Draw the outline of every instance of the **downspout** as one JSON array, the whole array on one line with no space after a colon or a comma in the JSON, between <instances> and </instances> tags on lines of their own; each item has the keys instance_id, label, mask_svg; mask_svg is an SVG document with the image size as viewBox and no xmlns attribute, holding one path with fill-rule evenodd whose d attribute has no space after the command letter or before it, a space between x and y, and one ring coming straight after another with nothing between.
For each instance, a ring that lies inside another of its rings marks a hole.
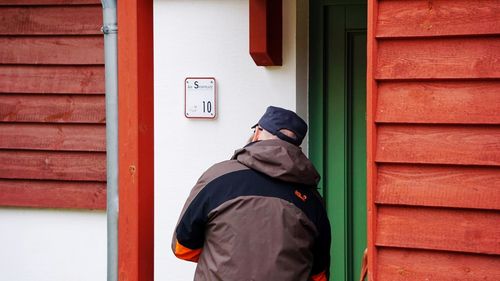
<instances>
[{"instance_id":1,"label":"downspout","mask_svg":"<svg viewBox=\"0 0 500 281\"><path fill-rule=\"evenodd\" d=\"M103 8L103 24L102 31L104 34L105 68L106 132L107 174L107 281L118 281L118 97L117 58L117 19L116 0L101 0Z\"/></svg>"}]
</instances>

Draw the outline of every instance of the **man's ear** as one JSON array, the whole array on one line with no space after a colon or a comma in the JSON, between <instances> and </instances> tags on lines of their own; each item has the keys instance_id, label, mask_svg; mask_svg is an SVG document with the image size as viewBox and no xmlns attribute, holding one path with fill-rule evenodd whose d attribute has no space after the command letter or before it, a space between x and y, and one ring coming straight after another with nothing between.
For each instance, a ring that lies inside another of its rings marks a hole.
<instances>
[{"instance_id":1,"label":"man's ear","mask_svg":"<svg viewBox=\"0 0 500 281\"><path fill-rule=\"evenodd\" d=\"M259 140L260 133L261 131L257 129L256 129L253 135L252 142L254 142L258 140Z\"/></svg>"}]
</instances>

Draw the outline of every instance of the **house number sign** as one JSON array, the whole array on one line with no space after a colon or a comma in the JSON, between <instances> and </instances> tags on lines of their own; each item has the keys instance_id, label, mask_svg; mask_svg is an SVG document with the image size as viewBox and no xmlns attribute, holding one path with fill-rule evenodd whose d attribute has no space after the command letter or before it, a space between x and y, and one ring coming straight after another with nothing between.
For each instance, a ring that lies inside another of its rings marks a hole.
<instances>
[{"instance_id":1,"label":"house number sign","mask_svg":"<svg viewBox=\"0 0 500 281\"><path fill-rule=\"evenodd\" d=\"M216 82L215 78L209 77L189 77L185 79L185 117L190 118L215 119L216 115Z\"/></svg>"}]
</instances>

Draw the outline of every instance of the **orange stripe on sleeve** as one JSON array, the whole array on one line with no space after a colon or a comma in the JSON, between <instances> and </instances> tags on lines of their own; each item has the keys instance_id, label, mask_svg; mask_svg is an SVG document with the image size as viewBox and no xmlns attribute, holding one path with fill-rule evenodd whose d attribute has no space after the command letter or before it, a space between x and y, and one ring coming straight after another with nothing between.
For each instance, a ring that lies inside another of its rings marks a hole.
<instances>
[{"instance_id":1,"label":"orange stripe on sleeve","mask_svg":"<svg viewBox=\"0 0 500 281\"><path fill-rule=\"evenodd\" d=\"M327 281L326 272L324 271L320 273L312 276L311 277L310 281Z\"/></svg>"},{"instance_id":2,"label":"orange stripe on sleeve","mask_svg":"<svg viewBox=\"0 0 500 281\"><path fill-rule=\"evenodd\" d=\"M177 257L184 260L195 262L197 262L202 251L202 249L190 249L182 245L177 241L176 240L175 253L176 257Z\"/></svg>"}]
</instances>

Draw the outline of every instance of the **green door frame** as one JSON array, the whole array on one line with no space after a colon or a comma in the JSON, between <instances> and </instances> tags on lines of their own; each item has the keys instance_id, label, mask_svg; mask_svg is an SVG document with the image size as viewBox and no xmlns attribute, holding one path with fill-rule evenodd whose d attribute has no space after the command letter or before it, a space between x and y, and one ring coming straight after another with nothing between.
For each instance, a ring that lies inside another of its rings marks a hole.
<instances>
[{"instance_id":1,"label":"green door frame","mask_svg":"<svg viewBox=\"0 0 500 281\"><path fill-rule=\"evenodd\" d=\"M349 81L347 75L347 70L353 62L348 60L345 56L347 47L351 42L353 38L345 31L349 30L352 36L358 30L366 31L366 0L345 1L339 0L312 0L310 4L310 79L309 99L310 127L309 153L312 160L323 176L322 180L319 185L320 191L327 202L327 208L332 224L331 275L333 280L354 280L358 277L361 258L360 244L366 245L366 223L360 226L355 226L360 229L353 232L354 222L366 221L366 193L353 192L348 186L366 186L366 173L360 183L351 173L351 164L355 161L366 163L366 143L365 116L351 116L346 107L355 104L350 101L347 94ZM348 148L351 144L355 146L358 139L353 138L353 134L363 139L361 152L353 153ZM335 52L327 54L324 49L328 46L335 46ZM354 209L349 202L362 202L362 206ZM325 91L344 94L334 95L329 98L325 97ZM337 187L343 186L344 188L325 189L326 184ZM353 132L348 132L349 125L358 129ZM363 99L361 106L365 106L365 97L358 97ZM328 136L344 136L334 138ZM366 49L366 44L360 48ZM350 109L356 112L356 107ZM334 126L330 122L337 122ZM351 46L357 48L361 46ZM355 83L360 81L350 81Z\"/></svg>"}]
</instances>

